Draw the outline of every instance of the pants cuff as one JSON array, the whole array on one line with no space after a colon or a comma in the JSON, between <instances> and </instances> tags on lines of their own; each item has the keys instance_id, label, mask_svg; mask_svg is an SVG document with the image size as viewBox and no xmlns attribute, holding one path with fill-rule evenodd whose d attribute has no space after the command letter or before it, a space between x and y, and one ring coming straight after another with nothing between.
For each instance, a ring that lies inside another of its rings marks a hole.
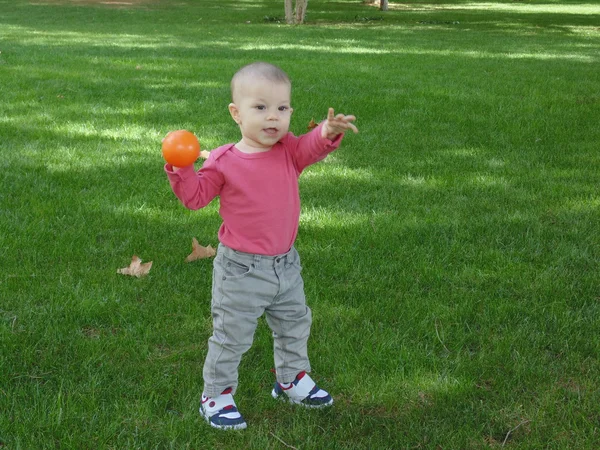
<instances>
[{"instance_id":1,"label":"pants cuff","mask_svg":"<svg viewBox=\"0 0 600 450\"><path fill-rule=\"evenodd\" d=\"M309 365L307 368L295 371L282 373L283 374L276 373L276 379L278 383L286 384L289 383L293 382L296 378L297 375L302 372L310 373L311 369Z\"/></svg>"}]
</instances>

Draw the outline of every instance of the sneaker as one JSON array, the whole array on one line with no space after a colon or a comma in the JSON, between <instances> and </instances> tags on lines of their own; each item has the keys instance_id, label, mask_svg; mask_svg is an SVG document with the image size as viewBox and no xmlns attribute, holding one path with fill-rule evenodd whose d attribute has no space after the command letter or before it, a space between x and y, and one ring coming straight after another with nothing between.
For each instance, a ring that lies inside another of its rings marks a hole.
<instances>
[{"instance_id":1,"label":"sneaker","mask_svg":"<svg viewBox=\"0 0 600 450\"><path fill-rule=\"evenodd\" d=\"M319 388L307 373L303 371L296 378L293 382L286 386L276 382L271 394L273 398L278 399L311 408L320 408L332 405L333 401L332 397L325 391Z\"/></svg>"},{"instance_id":2,"label":"sneaker","mask_svg":"<svg viewBox=\"0 0 600 450\"><path fill-rule=\"evenodd\" d=\"M200 413L212 427L224 430L238 430L245 429L247 425L241 414L238 411L231 393L233 389L229 388L216 398L209 398L203 394L199 411Z\"/></svg>"}]
</instances>

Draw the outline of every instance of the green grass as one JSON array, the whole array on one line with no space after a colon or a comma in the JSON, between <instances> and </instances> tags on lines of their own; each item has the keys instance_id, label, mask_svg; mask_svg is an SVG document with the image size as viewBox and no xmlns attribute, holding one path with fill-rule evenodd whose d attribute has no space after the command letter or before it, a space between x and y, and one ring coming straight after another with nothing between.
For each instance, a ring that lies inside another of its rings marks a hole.
<instances>
[{"instance_id":1,"label":"green grass","mask_svg":"<svg viewBox=\"0 0 600 450\"><path fill-rule=\"evenodd\" d=\"M284 15L281 2L136 1L128 6L91 2L0 0L0 446L12 449L57 448L269 448L328 449L383 448L600 448L600 336L600 155L600 4L593 2L470 3L466 1L394 4L387 14L362 3L310 1L306 26L290 28L273 20ZM218 203L192 213L178 204L163 173L159 140L171 129L190 128L207 150L239 138L227 111L229 78L239 66L257 59L280 64L294 80L292 132L303 133L310 119L322 120L329 106L357 116L360 134L346 137L340 150L306 172L301 180L303 209L297 246L303 259L307 297L315 315L310 350L315 377L337 400L331 411L305 411L278 404L270 398L272 351L268 326L261 322L254 345L242 362L237 403L250 425L244 433L223 433L209 429L197 413L206 340L211 332L210 305L211 260L184 264L194 235L203 243L217 245ZM115 274L134 254L155 263L148 277L139 280Z\"/></svg>"}]
</instances>

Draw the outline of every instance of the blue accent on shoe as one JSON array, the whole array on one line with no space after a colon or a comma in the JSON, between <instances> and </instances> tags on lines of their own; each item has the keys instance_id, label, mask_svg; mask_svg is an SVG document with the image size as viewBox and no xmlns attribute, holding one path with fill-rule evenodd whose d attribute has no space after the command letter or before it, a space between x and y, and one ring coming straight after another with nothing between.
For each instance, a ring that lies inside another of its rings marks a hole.
<instances>
[{"instance_id":1,"label":"blue accent on shoe","mask_svg":"<svg viewBox=\"0 0 600 450\"><path fill-rule=\"evenodd\" d=\"M316 384L313 389L309 393L309 395L301 402L307 405L314 406L314 407L329 406L334 401L329 393L324 397L320 397L314 398L313 397L320 389Z\"/></svg>"},{"instance_id":2,"label":"blue accent on shoe","mask_svg":"<svg viewBox=\"0 0 600 450\"><path fill-rule=\"evenodd\" d=\"M232 413L238 413L237 407L233 406L229 408L220 409L220 411L209 417L206 413L202 405L200 408L200 412L211 426L221 429L245 429L247 425L244 419L241 415L237 418L229 418L224 415Z\"/></svg>"},{"instance_id":3,"label":"blue accent on shoe","mask_svg":"<svg viewBox=\"0 0 600 450\"><path fill-rule=\"evenodd\" d=\"M230 388L225 390L222 394L214 398L209 398L203 394L202 397L199 412L212 427L224 430L238 430L245 429L247 425L244 419L238 410L231 394L232 390Z\"/></svg>"}]
</instances>

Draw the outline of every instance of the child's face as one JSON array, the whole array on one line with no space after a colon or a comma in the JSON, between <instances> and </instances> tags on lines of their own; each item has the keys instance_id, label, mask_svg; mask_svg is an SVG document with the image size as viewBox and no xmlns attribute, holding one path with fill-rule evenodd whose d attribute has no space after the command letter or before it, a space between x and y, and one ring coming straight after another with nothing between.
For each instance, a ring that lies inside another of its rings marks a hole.
<instances>
[{"instance_id":1,"label":"child's face","mask_svg":"<svg viewBox=\"0 0 600 450\"><path fill-rule=\"evenodd\" d=\"M262 149L269 149L288 133L291 115L293 110L290 105L291 87L288 83L280 83L263 80L247 80L238 86L234 94L234 102L228 106L233 119L240 125L243 142L250 147Z\"/></svg>"}]
</instances>

